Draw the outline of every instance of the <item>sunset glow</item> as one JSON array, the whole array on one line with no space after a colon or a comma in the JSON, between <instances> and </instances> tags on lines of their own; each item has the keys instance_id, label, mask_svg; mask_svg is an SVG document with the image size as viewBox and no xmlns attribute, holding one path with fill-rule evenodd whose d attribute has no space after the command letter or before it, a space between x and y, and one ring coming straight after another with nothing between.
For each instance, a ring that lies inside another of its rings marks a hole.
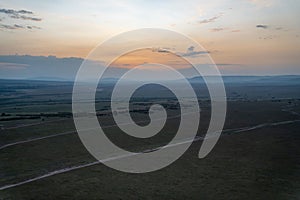
<instances>
[{"instance_id":1,"label":"sunset glow","mask_svg":"<svg viewBox=\"0 0 300 200\"><path fill-rule=\"evenodd\" d=\"M86 1L74 4L71 0L60 1L42 2L38 4L34 1L19 1L16 5L15 1L2 1L0 5L2 9L0 13L0 30L1 44L0 55L22 55L45 56L53 55L60 58L67 57L76 57L85 58L91 50L112 36L130 30L147 27L162 28L177 31L194 39L206 49L224 74L285 74L289 72L299 74L300 30L298 25L300 2L293 0L282 1L278 0L243 0L239 1L231 0L219 1L215 0L209 1L128 1L102 1L98 3L91 1ZM125 67L128 60L132 60L136 63L145 62L142 52L129 56L118 61L118 66ZM24 10L32 12L23 14L23 17L15 17L16 13L10 15L7 10L17 11ZM155 58L159 59L155 53L149 53ZM168 54L163 57L168 60Z\"/></svg>"}]
</instances>

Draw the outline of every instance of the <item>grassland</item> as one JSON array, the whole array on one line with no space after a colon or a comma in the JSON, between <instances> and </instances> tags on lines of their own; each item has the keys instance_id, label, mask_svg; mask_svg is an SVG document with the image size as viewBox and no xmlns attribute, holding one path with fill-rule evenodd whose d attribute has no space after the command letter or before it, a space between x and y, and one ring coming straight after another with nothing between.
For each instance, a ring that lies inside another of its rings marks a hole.
<instances>
[{"instance_id":1,"label":"grassland","mask_svg":"<svg viewBox=\"0 0 300 200\"><path fill-rule=\"evenodd\" d=\"M221 138L211 153L204 159L198 159L198 152L201 145L201 140L195 141L185 154L171 165L158 171L144 174L128 174L111 169L102 164L86 165L96 161L87 151L80 141L71 117L67 115L57 115L63 112L71 112L70 91L71 86L66 82L59 86L53 83L27 83L20 89L20 83L7 82L5 88L11 89L1 93L1 113L8 115L1 118L16 116L20 114L35 115L43 113L39 119L24 119L1 121L0 140L0 188L35 178L63 169L72 169L64 173L60 173L19 185L0 190L0 199L300 199L300 136L299 132L300 124L299 119L300 101L297 97L297 90L293 87L285 86L284 94L278 94L279 91L264 93L262 88L243 89L236 86L227 88L230 98L225 126ZM107 112L108 106L107 101L99 99L96 106L98 113L106 113L98 116L100 124L104 126L106 134L112 141L126 149L133 151L138 151L166 144L174 135L179 122L177 109L168 109L172 117L159 135L145 141L135 140L126 136L115 126L111 114ZM201 106L201 119L198 135L205 135L210 115L210 103L205 99L198 99ZM147 109L149 103L157 100L151 99L141 103L134 103L133 107L137 111L132 113L133 120L146 122L149 118L146 113L138 111ZM160 99L172 108L174 102L169 99ZM50 96L55 97L49 103ZM84 166L77 169L73 166ZM8 144L12 145L1 149ZM289 122L280 124L276 122Z\"/></svg>"}]
</instances>

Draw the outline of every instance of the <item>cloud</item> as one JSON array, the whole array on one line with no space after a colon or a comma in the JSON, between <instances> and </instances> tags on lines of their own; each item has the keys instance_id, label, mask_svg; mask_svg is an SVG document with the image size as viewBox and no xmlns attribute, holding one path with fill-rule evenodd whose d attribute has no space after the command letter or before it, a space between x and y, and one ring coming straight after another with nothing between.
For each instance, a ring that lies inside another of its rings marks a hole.
<instances>
[{"instance_id":1,"label":"cloud","mask_svg":"<svg viewBox=\"0 0 300 200\"><path fill-rule=\"evenodd\" d=\"M0 14L5 14L9 17L15 19L27 20L34 21L42 21L42 19L34 16L34 13L31 11L25 10L21 10L7 9L1 8L0 10ZM37 29L41 29L40 27L36 26L28 25L10 24L0 24L0 30L18 30L25 29L30 30ZM6 18L0 18L0 21L4 21L2 20Z\"/></svg>"},{"instance_id":2,"label":"cloud","mask_svg":"<svg viewBox=\"0 0 300 200\"><path fill-rule=\"evenodd\" d=\"M260 37L258 38L261 40L270 40L275 39L279 37L278 35L266 35L268 36Z\"/></svg>"},{"instance_id":3,"label":"cloud","mask_svg":"<svg viewBox=\"0 0 300 200\"><path fill-rule=\"evenodd\" d=\"M279 31L283 31L288 32L290 30L283 27L277 27L275 28L274 29L274 30Z\"/></svg>"},{"instance_id":4,"label":"cloud","mask_svg":"<svg viewBox=\"0 0 300 200\"><path fill-rule=\"evenodd\" d=\"M27 29L41 29L41 27L35 26L26 26Z\"/></svg>"},{"instance_id":5,"label":"cloud","mask_svg":"<svg viewBox=\"0 0 300 200\"><path fill-rule=\"evenodd\" d=\"M24 26L15 24L14 27L19 28L24 28Z\"/></svg>"},{"instance_id":6,"label":"cloud","mask_svg":"<svg viewBox=\"0 0 300 200\"><path fill-rule=\"evenodd\" d=\"M157 52L162 53L169 53L169 50L163 49L158 49Z\"/></svg>"},{"instance_id":7,"label":"cloud","mask_svg":"<svg viewBox=\"0 0 300 200\"><path fill-rule=\"evenodd\" d=\"M36 26L26 26L15 24L14 25L0 24L0 30L14 30L29 29L29 30L36 29L41 29L40 27Z\"/></svg>"},{"instance_id":8,"label":"cloud","mask_svg":"<svg viewBox=\"0 0 300 200\"><path fill-rule=\"evenodd\" d=\"M31 11L24 10L20 10L16 11L18 10L8 9L0 9L0 13L11 14L13 15L18 14L33 14L33 12Z\"/></svg>"},{"instance_id":9,"label":"cloud","mask_svg":"<svg viewBox=\"0 0 300 200\"><path fill-rule=\"evenodd\" d=\"M182 54L182 56L187 57L193 57L203 54L207 54L211 52L205 51L192 51L194 52L189 52Z\"/></svg>"},{"instance_id":10,"label":"cloud","mask_svg":"<svg viewBox=\"0 0 300 200\"><path fill-rule=\"evenodd\" d=\"M191 46L186 50L190 51L194 51L195 46L194 48L194 46Z\"/></svg>"},{"instance_id":11,"label":"cloud","mask_svg":"<svg viewBox=\"0 0 300 200\"><path fill-rule=\"evenodd\" d=\"M150 49L154 52L163 53L170 53L172 49L173 51L174 49L166 47L161 48L161 47L157 48L154 48Z\"/></svg>"},{"instance_id":12,"label":"cloud","mask_svg":"<svg viewBox=\"0 0 300 200\"><path fill-rule=\"evenodd\" d=\"M198 21L199 24L204 24L214 22L223 15L220 14L211 18Z\"/></svg>"},{"instance_id":13,"label":"cloud","mask_svg":"<svg viewBox=\"0 0 300 200\"><path fill-rule=\"evenodd\" d=\"M212 32L219 32L225 30L224 28L213 28L209 30Z\"/></svg>"},{"instance_id":14,"label":"cloud","mask_svg":"<svg viewBox=\"0 0 300 200\"><path fill-rule=\"evenodd\" d=\"M256 25L256 29L257 28L267 29L269 27L266 25L258 24L260 25Z\"/></svg>"},{"instance_id":15,"label":"cloud","mask_svg":"<svg viewBox=\"0 0 300 200\"><path fill-rule=\"evenodd\" d=\"M20 29L24 29L24 27L20 25L15 24L13 25L0 24L0 29L7 29L11 30Z\"/></svg>"},{"instance_id":16,"label":"cloud","mask_svg":"<svg viewBox=\"0 0 300 200\"><path fill-rule=\"evenodd\" d=\"M31 17L26 16L22 15L15 15L11 16L11 18L20 19L27 20L38 21L42 21L42 19L41 18Z\"/></svg>"},{"instance_id":17,"label":"cloud","mask_svg":"<svg viewBox=\"0 0 300 200\"><path fill-rule=\"evenodd\" d=\"M287 32L290 30L285 28L284 27L278 26L271 25L273 26L267 25L259 24L255 26L257 27L255 28L269 29L270 30L279 31L283 31Z\"/></svg>"},{"instance_id":18,"label":"cloud","mask_svg":"<svg viewBox=\"0 0 300 200\"><path fill-rule=\"evenodd\" d=\"M23 14L33 14L33 12L31 11L23 10L19 10L18 13Z\"/></svg>"},{"instance_id":19,"label":"cloud","mask_svg":"<svg viewBox=\"0 0 300 200\"><path fill-rule=\"evenodd\" d=\"M210 52L206 51L195 51L195 47L194 46L190 46L187 50L187 52L183 53L177 53L181 56L186 57L195 57L203 54L207 54Z\"/></svg>"},{"instance_id":20,"label":"cloud","mask_svg":"<svg viewBox=\"0 0 300 200\"><path fill-rule=\"evenodd\" d=\"M17 19L27 20L38 21L42 21L42 19L40 18L28 16L26 15L31 15L35 14L31 11L25 10L21 10L5 9L0 9L0 13L3 13L7 15L12 18Z\"/></svg>"}]
</instances>

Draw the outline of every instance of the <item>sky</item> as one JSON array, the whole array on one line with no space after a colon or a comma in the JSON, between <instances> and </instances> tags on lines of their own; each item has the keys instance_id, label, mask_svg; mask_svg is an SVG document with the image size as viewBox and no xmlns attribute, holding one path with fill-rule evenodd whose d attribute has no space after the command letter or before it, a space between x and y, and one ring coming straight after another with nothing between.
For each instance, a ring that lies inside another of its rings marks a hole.
<instances>
[{"instance_id":1,"label":"sky","mask_svg":"<svg viewBox=\"0 0 300 200\"><path fill-rule=\"evenodd\" d=\"M177 31L192 38L202 45L212 58L224 75L265 75L300 74L300 60L299 56L300 48L300 0L213 0L207 1L199 0L181 1L183 0L161 1L155 0L149 1L143 0L119 1L89 1L53 0L49 1L21 0L1 0L0 5L0 72L0 77L18 77L22 72L17 70L32 66L32 59L42 59L35 56L54 56L59 61L71 57L85 58L97 45L113 36L123 32L141 28L162 28ZM41 66L41 72L47 72L52 65L47 63L47 67ZM24 60L15 57L21 55L33 56ZM137 61L143 57L140 52L135 54ZM34 76L34 71L27 71L28 76ZM7 55L14 55L8 59ZM124 67L128 63L122 63ZM122 59L128 61L127 57Z\"/></svg>"}]
</instances>

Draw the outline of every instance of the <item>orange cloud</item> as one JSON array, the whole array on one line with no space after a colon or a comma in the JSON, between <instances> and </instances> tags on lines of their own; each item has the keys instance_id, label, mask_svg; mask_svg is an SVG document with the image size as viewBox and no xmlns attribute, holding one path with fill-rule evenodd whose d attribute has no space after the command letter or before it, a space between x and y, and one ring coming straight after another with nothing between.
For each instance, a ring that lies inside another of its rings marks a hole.
<instances>
[{"instance_id":1,"label":"orange cloud","mask_svg":"<svg viewBox=\"0 0 300 200\"><path fill-rule=\"evenodd\" d=\"M139 65L151 63L156 63L160 64L167 65L176 69L180 69L187 68L191 67L191 66L185 59L167 51L168 50L141 49L143 50L139 50L133 51L122 56L115 60L111 65L113 67L125 68L129 69ZM157 69L157 66L153 68L153 69ZM146 66L149 68L149 65Z\"/></svg>"}]
</instances>

